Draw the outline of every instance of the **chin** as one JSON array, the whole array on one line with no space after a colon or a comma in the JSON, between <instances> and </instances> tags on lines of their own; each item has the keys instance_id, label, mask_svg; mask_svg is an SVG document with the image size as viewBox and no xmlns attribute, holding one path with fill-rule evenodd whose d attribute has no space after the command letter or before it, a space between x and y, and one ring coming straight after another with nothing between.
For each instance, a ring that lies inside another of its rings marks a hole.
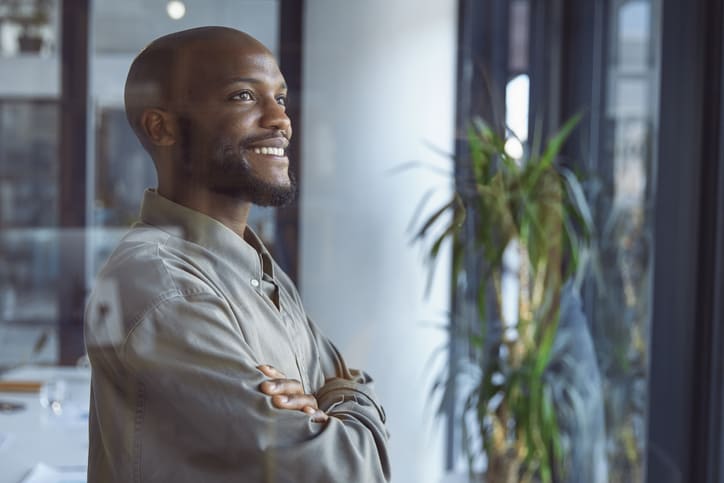
<instances>
[{"instance_id":1,"label":"chin","mask_svg":"<svg viewBox=\"0 0 724 483\"><path fill-rule=\"evenodd\" d=\"M242 201L250 202L255 205L269 207L280 207L285 206L293 202L296 197L296 184L292 178L288 178L285 182L277 183L273 183L256 178L245 178L237 183L231 185L224 183L212 187L211 190L217 193Z\"/></svg>"}]
</instances>

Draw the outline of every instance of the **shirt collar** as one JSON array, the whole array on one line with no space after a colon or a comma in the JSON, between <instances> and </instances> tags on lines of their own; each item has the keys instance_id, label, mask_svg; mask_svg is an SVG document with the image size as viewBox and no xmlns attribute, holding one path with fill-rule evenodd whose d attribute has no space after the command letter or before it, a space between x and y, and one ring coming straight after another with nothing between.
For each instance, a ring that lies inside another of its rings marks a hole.
<instances>
[{"instance_id":1,"label":"shirt collar","mask_svg":"<svg viewBox=\"0 0 724 483\"><path fill-rule=\"evenodd\" d=\"M247 224L243 240L233 231L217 220L197 211L174 202L162 196L154 189L147 189L144 194L140 214L140 218L142 222L159 228L169 233L201 246L222 257L234 258L242 257L246 263L258 267L261 260L261 268L264 272L273 277L273 265L271 256L261 240Z\"/></svg>"}]
</instances>

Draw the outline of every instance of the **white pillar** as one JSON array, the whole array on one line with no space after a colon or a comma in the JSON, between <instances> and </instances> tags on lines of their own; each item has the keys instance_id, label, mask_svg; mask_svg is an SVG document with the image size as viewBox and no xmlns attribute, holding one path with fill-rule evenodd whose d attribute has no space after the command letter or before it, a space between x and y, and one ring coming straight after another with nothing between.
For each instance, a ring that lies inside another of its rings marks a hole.
<instances>
[{"instance_id":1,"label":"white pillar","mask_svg":"<svg viewBox=\"0 0 724 483\"><path fill-rule=\"evenodd\" d=\"M435 152L430 145L452 152L454 141L455 81L457 9L455 0L307 0L304 29L303 100L300 286L307 311L338 346L351 366L365 369L376 379L378 392L387 410L394 482L439 482L443 469L442 425L435 418L430 389L432 374L424 370L436 349L448 340L445 331L429 327L431 322L445 324L449 307L449 253L444 251L429 297L424 296L427 273L419 246L412 246L408 226L418 204L428 188L437 187L436 205L450 194L450 179L421 168L395 174L390 171L414 159L452 170L452 163Z\"/></svg>"}]
</instances>

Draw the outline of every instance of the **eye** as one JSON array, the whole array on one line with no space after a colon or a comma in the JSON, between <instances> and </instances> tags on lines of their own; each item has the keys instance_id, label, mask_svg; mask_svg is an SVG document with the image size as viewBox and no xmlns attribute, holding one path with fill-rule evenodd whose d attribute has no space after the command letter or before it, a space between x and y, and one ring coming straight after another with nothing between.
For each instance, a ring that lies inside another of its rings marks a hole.
<instances>
[{"instance_id":1,"label":"eye","mask_svg":"<svg viewBox=\"0 0 724 483\"><path fill-rule=\"evenodd\" d=\"M277 103L282 106L285 107L287 106L287 96L285 95L281 95L276 98Z\"/></svg>"},{"instance_id":2,"label":"eye","mask_svg":"<svg viewBox=\"0 0 724 483\"><path fill-rule=\"evenodd\" d=\"M254 97L251 91L245 90L235 94L230 97L231 100L250 101L254 100Z\"/></svg>"}]
</instances>

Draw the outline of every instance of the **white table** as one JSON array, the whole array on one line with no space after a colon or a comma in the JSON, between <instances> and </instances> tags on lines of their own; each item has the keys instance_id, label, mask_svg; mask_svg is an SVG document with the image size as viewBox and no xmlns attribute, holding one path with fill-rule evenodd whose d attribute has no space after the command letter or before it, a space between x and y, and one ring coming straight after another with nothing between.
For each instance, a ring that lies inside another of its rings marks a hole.
<instances>
[{"instance_id":1,"label":"white table","mask_svg":"<svg viewBox=\"0 0 724 483\"><path fill-rule=\"evenodd\" d=\"M88 412L90 381L90 369L67 367L40 367L30 366L12 370L2 375L2 380L23 380L46 381L63 379L66 385L66 394L62 406L62 413L56 416L51 409L40 406L39 393L18 393L0 392L0 401L25 403L25 409L15 412L0 412L0 439L6 435L6 440L0 444L0 483L19 483L37 463L41 462L58 467L78 467L87 465L88 441Z\"/></svg>"}]
</instances>

